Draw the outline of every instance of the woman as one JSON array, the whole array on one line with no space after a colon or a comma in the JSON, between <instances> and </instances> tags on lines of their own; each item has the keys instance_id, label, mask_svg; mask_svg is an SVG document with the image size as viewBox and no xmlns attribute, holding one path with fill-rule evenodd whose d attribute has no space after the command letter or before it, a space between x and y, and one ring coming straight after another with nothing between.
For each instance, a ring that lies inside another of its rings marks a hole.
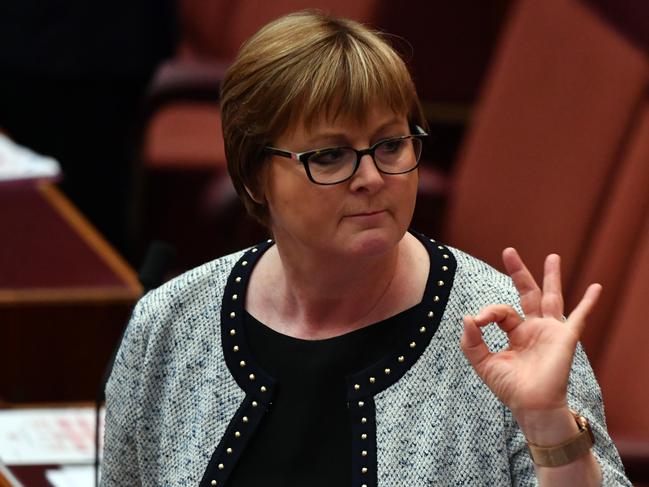
<instances>
[{"instance_id":1,"label":"woman","mask_svg":"<svg viewBox=\"0 0 649 487\"><path fill-rule=\"evenodd\" d=\"M230 175L249 212L268 227L274 238L252 248L214 261L180 276L143 298L135 309L107 389L108 403L103 485L310 486L530 485L537 479L541 485L629 485L605 427L600 392L577 338L601 288L593 284L564 323L558 256L548 256L541 290L513 248L502 253L510 279L472 257L408 230L417 191L417 169L425 123L411 78L402 60L379 35L356 23L306 11L278 19L261 30L245 44L222 84L223 129Z\"/></svg>"}]
</instances>

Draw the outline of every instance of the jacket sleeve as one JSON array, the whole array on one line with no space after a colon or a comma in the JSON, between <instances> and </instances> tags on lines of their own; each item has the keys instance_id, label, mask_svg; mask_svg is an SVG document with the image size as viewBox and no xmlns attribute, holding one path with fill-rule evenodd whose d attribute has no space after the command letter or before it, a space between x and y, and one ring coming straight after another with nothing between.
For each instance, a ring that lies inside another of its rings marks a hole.
<instances>
[{"instance_id":1,"label":"jacket sleeve","mask_svg":"<svg viewBox=\"0 0 649 487\"><path fill-rule=\"evenodd\" d=\"M589 420L595 439L595 444L592 451L601 466L603 478L602 486L606 487L621 486L633 486L625 475L623 466L616 448L607 432L601 391L582 346L579 344L574 357L568 387L568 402L570 407L584 416ZM517 486L537 485L533 466L527 450L525 438L510 412L506 411L506 421L509 425L508 447L510 458L510 466L513 484Z\"/></svg>"},{"instance_id":2,"label":"jacket sleeve","mask_svg":"<svg viewBox=\"0 0 649 487\"><path fill-rule=\"evenodd\" d=\"M602 486L633 486L627 478L617 450L607 431L602 394L591 367L583 348L579 345L574 359L569 383L568 398L569 406L576 411L588 418L595 437L595 444L593 448L593 452L602 469L603 479Z\"/></svg>"},{"instance_id":3,"label":"jacket sleeve","mask_svg":"<svg viewBox=\"0 0 649 487\"><path fill-rule=\"evenodd\" d=\"M136 429L141 413L140 402L141 388L140 380L146 347L146 340L144 326L144 305L142 299L135 308L116 356L112 372L106 387L106 409L104 447L100 485L105 487L126 485L135 486L142 485L140 470Z\"/></svg>"}]
</instances>

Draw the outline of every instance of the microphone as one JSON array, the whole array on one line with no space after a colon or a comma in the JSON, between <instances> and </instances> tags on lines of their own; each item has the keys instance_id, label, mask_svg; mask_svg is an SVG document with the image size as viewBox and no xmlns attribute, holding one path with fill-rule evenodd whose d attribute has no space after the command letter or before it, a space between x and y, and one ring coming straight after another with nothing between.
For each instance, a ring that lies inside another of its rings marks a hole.
<instances>
[{"instance_id":1,"label":"microphone","mask_svg":"<svg viewBox=\"0 0 649 487\"><path fill-rule=\"evenodd\" d=\"M175 257L176 253L174 247L165 242L156 240L151 243L146 253L138 274L138 278L143 288L143 295L161 285L164 281L165 275ZM97 394L95 405L95 486L99 486L99 473L100 413L101 405L105 400L105 388L112 371L117 353L123 339L126 327L125 327L120 338L104 371Z\"/></svg>"},{"instance_id":2,"label":"microphone","mask_svg":"<svg viewBox=\"0 0 649 487\"><path fill-rule=\"evenodd\" d=\"M165 242L156 240L151 243L140 268L138 277L145 294L149 291L161 285L164 281L165 274L173 261L176 253L174 247Z\"/></svg>"}]
</instances>

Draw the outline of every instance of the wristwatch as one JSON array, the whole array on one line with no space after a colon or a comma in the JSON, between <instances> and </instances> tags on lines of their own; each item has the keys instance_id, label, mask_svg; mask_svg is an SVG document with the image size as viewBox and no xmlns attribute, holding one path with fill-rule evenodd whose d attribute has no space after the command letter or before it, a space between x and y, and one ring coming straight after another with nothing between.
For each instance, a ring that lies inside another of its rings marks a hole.
<instances>
[{"instance_id":1,"label":"wristwatch","mask_svg":"<svg viewBox=\"0 0 649 487\"><path fill-rule=\"evenodd\" d=\"M536 465L544 467L558 467L570 463L584 454L591 449L595 442L593 434L588 421L585 417L576 412L571 410L579 429L579 433L566 441L557 445L549 446L541 446L528 442L528 447L532 460Z\"/></svg>"}]
</instances>

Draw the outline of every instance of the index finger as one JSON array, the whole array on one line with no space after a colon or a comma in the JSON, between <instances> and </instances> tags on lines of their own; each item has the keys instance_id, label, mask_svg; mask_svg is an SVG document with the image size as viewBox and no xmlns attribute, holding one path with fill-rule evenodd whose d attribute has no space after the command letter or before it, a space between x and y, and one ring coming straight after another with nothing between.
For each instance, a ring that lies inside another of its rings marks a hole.
<instances>
[{"instance_id":1,"label":"index finger","mask_svg":"<svg viewBox=\"0 0 649 487\"><path fill-rule=\"evenodd\" d=\"M502 256L503 262L506 270L512 279L515 286L519 294L523 311L526 316L540 316L541 312L541 306L542 292L532 275L523 262L517 251L513 247L508 247L503 251Z\"/></svg>"}]
</instances>

